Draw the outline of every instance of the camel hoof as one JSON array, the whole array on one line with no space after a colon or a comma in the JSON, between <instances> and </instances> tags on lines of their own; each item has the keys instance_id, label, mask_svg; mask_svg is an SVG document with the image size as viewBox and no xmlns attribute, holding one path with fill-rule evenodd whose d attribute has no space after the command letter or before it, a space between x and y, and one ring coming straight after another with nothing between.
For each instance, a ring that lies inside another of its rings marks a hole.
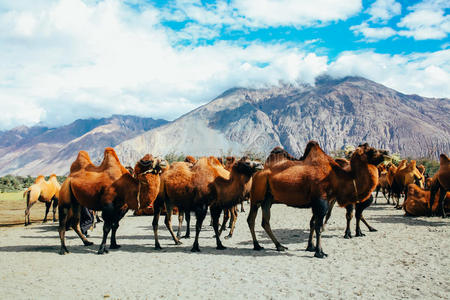
<instances>
[{"instance_id":1,"label":"camel hoof","mask_svg":"<svg viewBox=\"0 0 450 300\"><path fill-rule=\"evenodd\" d=\"M199 247L193 247L191 250L191 252L200 252L200 251Z\"/></svg>"},{"instance_id":2,"label":"camel hoof","mask_svg":"<svg viewBox=\"0 0 450 300\"><path fill-rule=\"evenodd\" d=\"M378 230L372 227L368 229L370 230L368 231L373 232L377 232Z\"/></svg>"},{"instance_id":3,"label":"camel hoof","mask_svg":"<svg viewBox=\"0 0 450 300\"><path fill-rule=\"evenodd\" d=\"M230 234L224 237L225 239L229 239L233 236Z\"/></svg>"},{"instance_id":4,"label":"camel hoof","mask_svg":"<svg viewBox=\"0 0 450 300\"><path fill-rule=\"evenodd\" d=\"M109 253L108 252L108 250L104 248L106 247L101 247L98 251L97 254L101 255Z\"/></svg>"},{"instance_id":5,"label":"camel hoof","mask_svg":"<svg viewBox=\"0 0 450 300\"><path fill-rule=\"evenodd\" d=\"M277 251L283 252L282 251L288 250L288 248L284 246L280 245L277 245Z\"/></svg>"},{"instance_id":6,"label":"camel hoof","mask_svg":"<svg viewBox=\"0 0 450 300\"><path fill-rule=\"evenodd\" d=\"M311 244L309 244L305 250L306 251L310 252L314 252L316 251L316 247L315 247Z\"/></svg>"},{"instance_id":7,"label":"camel hoof","mask_svg":"<svg viewBox=\"0 0 450 300\"><path fill-rule=\"evenodd\" d=\"M187 239L190 239L190 235L185 235L181 238Z\"/></svg>"},{"instance_id":8,"label":"camel hoof","mask_svg":"<svg viewBox=\"0 0 450 300\"><path fill-rule=\"evenodd\" d=\"M90 246L94 244L95 243L85 240L87 241L83 241L85 247L86 246Z\"/></svg>"},{"instance_id":9,"label":"camel hoof","mask_svg":"<svg viewBox=\"0 0 450 300\"><path fill-rule=\"evenodd\" d=\"M263 247L258 244L254 244L254 246L253 250L258 251L262 250L265 248Z\"/></svg>"},{"instance_id":10,"label":"camel hoof","mask_svg":"<svg viewBox=\"0 0 450 300\"><path fill-rule=\"evenodd\" d=\"M43 220L42 224L47 223L47 220Z\"/></svg>"},{"instance_id":11,"label":"camel hoof","mask_svg":"<svg viewBox=\"0 0 450 300\"><path fill-rule=\"evenodd\" d=\"M68 255L69 251L67 249L61 248L59 252L60 255L65 255L67 253Z\"/></svg>"},{"instance_id":12,"label":"camel hoof","mask_svg":"<svg viewBox=\"0 0 450 300\"><path fill-rule=\"evenodd\" d=\"M115 244L114 245L110 245L109 249L118 249L122 246L121 245Z\"/></svg>"},{"instance_id":13,"label":"camel hoof","mask_svg":"<svg viewBox=\"0 0 450 300\"><path fill-rule=\"evenodd\" d=\"M314 257L321 258L327 257L328 255L321 250L317 251L316 251L314 255Z\"/></svg>"},{"instance_id":14,"label":"camel hoof","mask_svg":"<svg viewBox=\"0 0 450 300\"><path fill-rule=\"evenodd\" d=\"M366 235L361 232L359 232L355 234L355 237L362 237Z\"/></svg>"},{"instance_id":15,"label":"camel hoof","mask_svg":"<svg viewBox=\"0 0 450 300\"><path fill-rule=\"evenodd\" d=\"M175 241L175 245L182 245L182 242L178 240L179 241Z\"/></svg>"},{"instance_id":16,"label":"camel hoof","mask_svg":"<svg viewBox=\"0 0 450 300\"><path fill-rule=\"evenodd\" d=\"M215 248L218 250L223 250L228 249L226 247L222 245L219 245Z\"/></svg>"},{"instance_id":17,"label":"camel hoof","mask_svg":"<svg viewBox=\"0 0 450 300\"><path fill-rule=\"evenodd\" d=\"M352 237L351 233L350 232L346 232L344 236L345 239L351 239Z\"/></svg>"},{"instance_id":18,"label":"camel hoof","mask_svg":"<svg viewBox=\"0 0 450 300\"><path fill-rule=\"evenodd\" d=\"M156 244L154 248L156 250L162 250L162 247L158 244Z\"/></svg>"}]
</instances>

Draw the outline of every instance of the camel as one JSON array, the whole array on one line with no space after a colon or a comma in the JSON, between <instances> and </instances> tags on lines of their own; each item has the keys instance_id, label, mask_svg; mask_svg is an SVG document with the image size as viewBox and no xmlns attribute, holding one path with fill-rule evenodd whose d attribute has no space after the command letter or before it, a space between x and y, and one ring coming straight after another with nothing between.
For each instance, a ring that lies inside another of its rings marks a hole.
<instances>
[{"instance_id":1,"label":"camel","mask_svg":"<svg viewBox=\"0 0 450 300\"><path fill-rule=\"evenodd\" d=\"M383 195L387 201L387 204L390 204L390 193L391 195L390 189L390 185L388 179L388 175L389 165L387 168L384 164L380 164L378 167L379 175L379 182L376 189L376 193L374 201L375 205L376 204L378 196L379 191L381 190Z\"/></svg>"},{"instance_id":2,"label":"camel","mask_svg":"<svg viewBox=\"0 0 450 300\"><path fill-rule=\"evenodd\" d=\"M105 192L109 186L118 180L130 180L133 178L129 171L122 166L113 148L106 148L104 152L104 158L102 162L99 166L94 165L86 151L80 151L76 159L71 166L69 175L62 185L60 193L59 214L59 232L61 243L60 254L64 254L69 252L65 244L65 232L67 227L71 226L83 242L85 246L92 245L81 232L79 223L80 213L80 205L96 211L102 211L104 232L109 232L110 227L112 227L112 242L110 248L114 249L117 245L115 242L115 233L118 227L118 222L122 216L123 212L128 206L122 203L124 199L112 199L109 197L104 197ZM150 163L143 161L147 171L156 168L156 161ZM137 189L130 189L129 193L134 193ZM99 253L105 252L101 245ZM146 177L137 175L137 178ZM123 204L119 207L118 208L118 204Z\"/></svg>"},{"instance_id":3,"label":"camel","mask_svg":"<svg viewBox=\"0 0 450 300\"><path fill-rule=\"evenodd\" d=\"M415 184L410 184L408 187L408 195L407 199L403 204L403 208L405 211L405 215L410 216L425 216L429 213L430 201L430 196L431 192L426 190L421 189L420 187ZM450 212L450 193L447 193L444 202L444 208L446 212ZM438 209L438 201L433 201L433 205L431 207L433 213L436 213ZM440 198L440 191L438 190L435 195L435 200Z\"/></svg>"},{"instance_id":4,"label":"camel","mask_svg":"<svg viewBox=\"0 0 450 300\"><path fill-rule=\"evenodd\" d=\"M198 239L202 224L207 212L208 206L213 197L212 184L216 177L221 176L225 178L229 178L229 172L224 169L223 166L216 157L202 157L192 166L184 162L173 163L168 170L162 174L162 185L154 206L155 212L152 224L154 232L155 242L155 249L161 249L157 234L159 217L162 207L165 206L167 213L165 217L165 224L171 234L174 241L177 245L181 244L180 240L175 236L171 223L172 208L176 206L181 211L194 211L196 216L196 235L192 251L198 251Z\"/></svg>"},{"instance_id":5,"label":"camel","mask_svg":"<svg viewBox=\"0 0 450 300\"><path fill-rule=\"evenodd\" d=\"M376 166L383 161L388 152L376 150L365 144L357 148L353 153L350 160L351 171L343 168L320 148L317 142L311 140L307 145L303 157L297 160L285 151L276 147L267 158L264 170L254 174L251 192L251 206L249 215L247 220L253 240L254 250L264 249L258 243L254 229L255 221L259 207L261 206L263 215L262 226L275 245L278 252L288 249L280 244L272 232L270 225L270 208L272 204L281 203L294 207L301 208L312 207L313 216L310 221L310 232L307 250L315 252L315 257L322 258L328 255L323 252L321 244L321 231L323 224L323 220L328 210L330 202L335 199L340 206L346 206L365 201L369 199L378 182L378 171ZM314 230L316 234L316 247L312 242Z\"/></svg>"},{"instance_id":6,"label":"camel","mask_svg":"<svg viewBox=\"0 0 450 300\"><path fill-rule=\"evenodd\" d=\"M409 184L422 182L423 176L416 167L416 160L412 160L403 167L403 165L398 167L396 172L394 178L391 188L392 188L393 197L396 202L396 208L401 210L401 206L399 205L401 193L405 193L405 201L407 198L407 189ZM423 188L423 186L420 187Z\"/></svg>"},{"instance_id":7,"label":"camel","mask_svg":"<svg viewBox=\"0 0 450 300\"><path fill-rule=\"evenodd\" d=\"M374 202L372 194L368 199L362 202L358 202L354 204L350 204L345 207L347 211L346 214L346 228L344 236L347 239L352 238L352 236L350 228L350 224L353 217L353 211L355 211L356 223L355 237L361 237L366 235L361 232L360 226L360 220L364 223L370 232L376 232L377 230L368 224L363 215L363 211L368 207ZM334 159L339 165L341 167L348 172L352 172L351 171L350 161L343 159ZM336 201L336 199L330 203L329 207L324 223L323 230L328 221L331 216L332 210ZM381 167L377 167L379 173Z\"/></svg>"},{"instance_id":8,"label":"camel","mask_svg":"<svg viewBox=\"0 0 450 300\"><path fill-rule=\"evenodd\" d=\"M61 187L57 179L55 174L51 174L49 179L50 180L46 181L43 175L39 175L36 179L34 184L32 185L24 192L23 197L27 199L27 206L25 212L25 226L30 225L30 212L31 208L37 201L44 202L46 206L46 210L44 219L43 223L47 222L47 216L50 208L53 202L53 222L57 221L56 220L56 209L58 204L59 192Z\"/></svg>"},{"instance_id":9,"label":"camel","mask_svg":"<svg viewBox=\"0 0 450 300\"><path fill-rule=\"evenodd\" d=\"M258 171L263 169L262 163L252 161L247 157L245 156L233 164L230 173L229 179L220 176L215 179L213 183L215 197L211 198L213 199L210 203L210 209L213 222L213 226L215 233L217 249L225 249L220 240L219 223L219 219L221 211L228 208L228 209L235 208L238 203L242 202L243 196L248 185L251 181L253 174ZM235 221L234 221L230 230L229 239L232 235L234 230ZM198 243L197 245L197 251L198 249Z\"/></svg>"},{"instance_id":10,"label":"camel","mask_svg":"<svg viewBox=\"0 0 450 300\"><path fill-rule=\"evenodd\" d=\"M441 213L443 218L447 217L444 205L444 201L446 193L450 191L450 161L447 155L441 153L440 158L440 167L434 177L435 179L431 185L430 192L430 207L429 205L430 214L432 213L431 209L434 201L434 197L438 190L440 191L440 195L438 203L438 209L437 211Z\"/></svg>"}]
</instances>

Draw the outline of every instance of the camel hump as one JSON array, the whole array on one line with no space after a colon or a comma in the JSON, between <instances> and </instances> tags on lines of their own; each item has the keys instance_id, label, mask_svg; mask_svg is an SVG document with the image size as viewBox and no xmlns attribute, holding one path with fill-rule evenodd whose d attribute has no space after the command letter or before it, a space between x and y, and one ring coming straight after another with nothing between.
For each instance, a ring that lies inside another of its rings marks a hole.
<instances>
[{"instance_id":1,"label":"camel hump","mask_svg":"<svg viewBox=\"0 0 450 300\"><path fill-rule=\"evenodd\" d=\"M446 164L450 163L449 162L449 157L448 159L447 155L443 154L440 154L440 163L441 165Z\"/></svg>"},{"instance_id":2,"label":"camel hump","mask_svg":"<svg viewBox=\"0 0 450 300\"><path fill-rule=\"evenodd\" d=\"M78 153L76 160L75 158L75 160L72 164L70 168L70 173L72 173L85 168L89 165L93 165L93 164L88 153L86 151L82 150Z\"/></svg>"},{"instance_id":3,"label":"camel hump","mask_svg":"<svg viewBox=\"0 0 450 300\"><path fill-rule=\"evenodd\" d=\"M35 181L35 184L39 183L45 180L45 177L42 175L38 175Z\"/></svg>"},{"instance_id":4,"label":"camel hump","mask_svg":"<svg viewBox=\"0 0 450 300\"><path fill-rule=\"evenodd\" d=\"M112 147L107 147L106 149L105 147L104 154L104 160L106 160L106 159L111 157L117 161L117 162L121 162L120 161L115 151Z\"/></svg>"},{"instance_id":5,"label":"camel hump","mask_svg":"<svg viewBox=\"0 0 450 300\"><path fill-rule=\"evenodd\" d=\"M50 178L56 178L57 177L56 174L52 173L50 176Z\"/></svg>"},{"instance_id":6,"label":"camel hump","mask_svg":"<svg viewBox=\"0 0 450 300\"><path fill-rule=\"evenodd\" d=\"M188 155L187 157L186 155L184 162L191 163L191 164L195 164L197 160L192 156Z\"/></svg>"}]
</instances>

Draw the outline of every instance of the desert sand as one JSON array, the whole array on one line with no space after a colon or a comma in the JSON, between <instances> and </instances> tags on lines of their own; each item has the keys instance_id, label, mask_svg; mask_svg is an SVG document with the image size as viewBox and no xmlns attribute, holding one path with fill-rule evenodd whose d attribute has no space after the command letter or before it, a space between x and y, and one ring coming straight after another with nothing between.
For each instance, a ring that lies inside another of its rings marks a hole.
<instances>
[{"instance_id":1,"label":"desert sand","mask_svg":"<svg viewBox=\"0 0 450 300\"><path fill-rule=\"evenodd\" d=\"M303 251L307 244L310 210L290 208L283 205L273 205L272 210L272 229L283 245L290 249L285 252L278 252L260 225L261 211L257 220L257 235L264 250L258 252L252 250L251 238L246 221L247 213L240 213L233 239L221 239L228 249L222 251L216 250L212 227L209 226L209 217L205 220L200 239L201 253L191 253L192 239L183 239L183 245L175 246L161 218L159 231L162 251L155 251L151 226L152 216L134 217L130 212L122 221L118 233L118 242L122 247L101 256L96 254L102 233L102 224L92 231L89 238L96 245L85 247L73 231L67 232L67 243L70 253L64 256L58 255L59 241L56 223L43 224L36 222L29 226L0 227L0 294L2 299L104 299L146 298L183 299L303 299L307 297L322 299L401 299L406 298L429 299L447 298L450 294L450 219L420 217L416 218L404 217L404 212L384 204L376 204L366 210L365 217L378 231L370 232L361 224L365 237L344 239L345 219L345 208L335 208L326 231L323 235L323 249L329 256L324 259L313 258L313 253ZM352 234L356 230L352 221Z\"/></svg>"}]
</instances>

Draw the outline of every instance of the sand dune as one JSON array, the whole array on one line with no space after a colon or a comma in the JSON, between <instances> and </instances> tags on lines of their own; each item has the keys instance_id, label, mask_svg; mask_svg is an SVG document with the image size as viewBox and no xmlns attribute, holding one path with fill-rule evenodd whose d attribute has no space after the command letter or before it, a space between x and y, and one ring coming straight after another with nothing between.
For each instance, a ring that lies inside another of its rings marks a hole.
<instances>
[{"instance_id":1,"label":"sand dune","mask_svg":"<svg viewBox=\"0 0 450 300\"><path fill-rule=\"evenodd\" d=\"M150 298L217 299L248 298L299 299L308 297L342 299L392 299L415 298L421 299L446 298L450 293L450 255L450 219L404 217L402 212L380 203L366 210L366 220L379 231L369 232L362 227L366 237L345 240L343 236L345 225L345 209L335 208L323 240L324 251L330 255L325 259L313 259L313 253L305 252L311 210L289 208L282 205L274 205L272 209L272 227L277 237L289 250L285 252L277 252L260 225L260 212L257 221L257 236L265 250L258 252L252 250L251 237L245 220L247 213L240 214L234 236L231 240L222 239L228 250L216 251L212 228L206 218L200 240L201 253L190 253L193 239L183 240L183 245L175 247L161 217L160 241L163 251L155 251L151 225L152 217L133 217L130 213L125 217L118 231L118 241L122 248L101 256L95 254L101 240L102 228L98 226L91 234L90 240L94 242L94 246L84 247L73 231L67 232L67 245L71 253L65 256L58 255L59 243L56 223L43 224L35 223L28 227L0 228L0 263L1 277L0 294L3 299L38 298L96 299L109 298ZM351 229L354 235L354 221Z\"/></svg>"}]
</instances>

